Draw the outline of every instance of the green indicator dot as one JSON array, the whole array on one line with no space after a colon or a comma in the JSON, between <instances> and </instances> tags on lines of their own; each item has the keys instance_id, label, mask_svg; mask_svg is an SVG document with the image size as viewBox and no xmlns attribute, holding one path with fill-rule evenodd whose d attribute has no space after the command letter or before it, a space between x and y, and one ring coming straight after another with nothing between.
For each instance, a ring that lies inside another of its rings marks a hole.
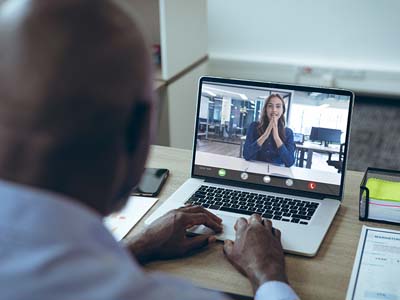
<instances>
[{"instance_id":1,"label":"green indicator dot","mask_svg":"<svg viewBox=\"0 0 400 300\"><path fill-rule=\"evenodd\" d=\"M226 170L225 169L221 169L218 171L218 175L222 177L226 175Z\"/></svg>"}]
</instances>

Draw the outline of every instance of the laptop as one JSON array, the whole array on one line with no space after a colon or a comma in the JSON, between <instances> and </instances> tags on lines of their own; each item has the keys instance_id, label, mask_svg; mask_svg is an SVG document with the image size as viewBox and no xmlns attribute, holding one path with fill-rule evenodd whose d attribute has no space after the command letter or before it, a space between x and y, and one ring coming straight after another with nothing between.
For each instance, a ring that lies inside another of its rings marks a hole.
<instances>
[{"instance_id":1,"label":"laptop","mask_svg":"<svg viewBox=\"0 0 400 300\"><path fill-rule=\"evenodd\" d=\"M189 204L201 205L223 219L223 232L216 237L220 240L235 239L234 224L239 217L247 218L254 213L258 213L264 218L271 219L273 226L282 231L282 244L285 252L308 256L315 256L340 206L343 196L352 109L355 95L347 90L276 83L211 77L202 77L199 81L197 105L193 143L193 154L190 178L144 222L149 224L172 209ZM294 140L293 133L301 133L306 137L310 135L312 127L322 127L341 131L340 142L345 145L341 172L327 163L328 153L321 147L311 147L307 150L306 141L302 146L302 150L306 149L306 157L301 158L311 160L299 168L295 160L299 158ZM280 136L285 150L278 149L271 136L264 141L267 145L255 146L261 122L268 116L267 109L268 103L281 103L281 114L276 116L285 121L285 136ZM195 233L204 234L212 231L202 225L192 229Z\"/></svg>"}]
</instances>

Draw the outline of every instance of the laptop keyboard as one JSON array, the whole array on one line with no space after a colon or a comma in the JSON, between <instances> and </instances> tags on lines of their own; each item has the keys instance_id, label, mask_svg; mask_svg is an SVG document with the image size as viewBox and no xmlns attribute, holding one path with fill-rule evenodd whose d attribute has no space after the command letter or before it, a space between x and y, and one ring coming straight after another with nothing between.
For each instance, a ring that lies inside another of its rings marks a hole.
<instances>
[{"instance_id":1,"label":"laptop keyboard","mask_svg":"<svg viewBox=\"0 0 400 300\"><path fill-rule=\"evenodd\" d=\"M283 197L240 191L235 190L202 185L191 197L185 204L199 205L209 209L218 210L248 215L256 213L267 219L276 220L307 225L311 219L320 203Z\"/></svg>"}]
</instances>

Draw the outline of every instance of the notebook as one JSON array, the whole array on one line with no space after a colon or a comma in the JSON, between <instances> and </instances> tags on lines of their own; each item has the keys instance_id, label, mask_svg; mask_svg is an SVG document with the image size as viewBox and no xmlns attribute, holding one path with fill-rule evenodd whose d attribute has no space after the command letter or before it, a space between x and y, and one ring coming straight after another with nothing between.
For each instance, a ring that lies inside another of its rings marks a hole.
<instances>
[{"instance_id":1,"label":"notebook","mask_svg":"<svg viewBox=\"0 0 400 300\"><path fill-rule=\"evenodd\" d=\"M128 200L126 204L120 211L112 213L108 216L104 217L103 222L117 241L121 241L151 208L156 202L157 202L158 198L131 196Z\"/></svg>"}]
</instances>

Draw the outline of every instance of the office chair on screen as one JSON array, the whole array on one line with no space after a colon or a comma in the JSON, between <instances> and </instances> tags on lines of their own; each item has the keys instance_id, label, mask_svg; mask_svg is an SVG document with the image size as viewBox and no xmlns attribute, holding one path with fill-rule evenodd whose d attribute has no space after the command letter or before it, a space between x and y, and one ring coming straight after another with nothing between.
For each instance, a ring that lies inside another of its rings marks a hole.
<instances>
[{"instance_id":1,"label":"office chair on screen","mask_svg":"<svg viewBox=\"0 0 400 300\"><path fill-rule=\"evenodd\" d=\"M335 167L338 171L338 173L341 173L342 171L343 162L344 158L344 151L345 143L343 143L340 145L339 156L338 160L332 160L332 154L329 154L329 157L327 161L328 165Z\"/></svg>"}]
</instances>

